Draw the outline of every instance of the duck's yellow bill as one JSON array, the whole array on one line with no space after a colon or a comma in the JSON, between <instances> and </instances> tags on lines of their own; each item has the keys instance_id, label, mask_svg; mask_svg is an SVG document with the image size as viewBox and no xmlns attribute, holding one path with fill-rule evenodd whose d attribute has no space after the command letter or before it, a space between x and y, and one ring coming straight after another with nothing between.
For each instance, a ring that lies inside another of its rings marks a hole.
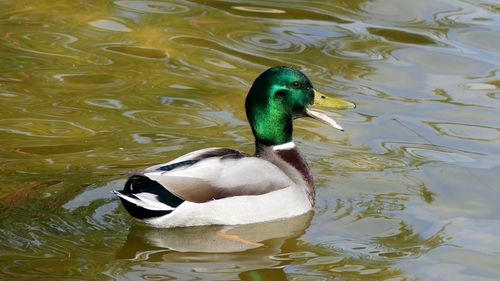
<instances>
[{"instance_id":1,"label":"duck's yellow bill","mask_svg":"<svg viewBox=\"0 0 500 281\"><path fill-rule=\"evenodd\" d=\"M355 104L350 102L332 98L325 95L314 89L314 106L317 107L328 109L339 110L351 109L356 107L356 105Z\"/></svg>"},{"instance_id":2,"label":"duck's yellow bill","mask_svg":"<svg viewBox=\"0 0 500 281\"><path fill-rule=\"evenodd\" d=\"M317 107L337 110L341 110L346 109L355 108L355 104L345 101L337 99L332 98L325 95L314 89L315 100L314 98L314 106ZM344 129L334 120L328 116L320 112L314 111L308 108L307 108L305 112L306 116L308 116L323 122L339 130L344 131Z\"/></svg>"}]
</instances>

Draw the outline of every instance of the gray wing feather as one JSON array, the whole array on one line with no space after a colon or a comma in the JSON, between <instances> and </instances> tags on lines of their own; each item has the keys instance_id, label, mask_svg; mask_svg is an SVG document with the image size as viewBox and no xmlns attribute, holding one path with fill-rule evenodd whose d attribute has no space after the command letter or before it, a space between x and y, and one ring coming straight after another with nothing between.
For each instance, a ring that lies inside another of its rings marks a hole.
<instances>
[{"instance_id":1,"label":"gray wing feather","mask_svg":"<svg viewBox=\"0 0 500 281\"><path fill-rule=\"evenodd\" d=\"M188 201L200 203L216 199L220 199L228 197L246 195L258 195L263 194L290 186L292 182L277 166L265 160L255 157L224 157L228 154L217 154L217 149L204 149L187 154L167 163L174 164L180 161L184 161L196 159L205 154L218 155L202 159L193 164L174 169L170 171L164 171L153 169L155 167L161 167L161 165L156 165L145 170L144 175L153 180L158 182L169 191L181 198Z\"/></svg>"}]
</instances>

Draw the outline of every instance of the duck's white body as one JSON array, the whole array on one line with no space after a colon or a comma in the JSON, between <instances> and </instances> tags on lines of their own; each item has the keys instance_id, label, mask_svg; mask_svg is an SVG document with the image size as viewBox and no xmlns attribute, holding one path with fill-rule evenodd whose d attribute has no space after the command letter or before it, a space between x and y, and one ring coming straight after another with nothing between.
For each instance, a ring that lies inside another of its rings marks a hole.
<instances>
[{"instance_id":1,"label":"duck's white body","mask_svg":"<svg viewBox=\"0 0 500 281\"><path fill-rule=\"evenodd\" d=\"M130 188L117 193L127 209L134 217L134 211L145 211L154 215L147 217L136 216L144 222L155 227L175 227L209 225L226 225L247 224L281 219L301 215L311 210L314 204L314 189L311 175L306 163L293 142L275 146L258 146L256 156L248 156L234 150L218 148L211 148L194 151L167 163L153 166L147 169L140 175L135 176L140 181L154 184L181 200L170 204L168 200L160 200L162 194L149 188L134 190L136 183L130 183ZM127 207L130 203L136 206L134 210Z\"/></svg>"},{"instance_id":2,"label":"duck's white body","mask_svg":"<svg viewBox=\"0 0 500 281\"><path fill-rule=\"evenodd\" d=\"M311 204L304 198L304 194L295 186L291 186L280 190L273 191L263 195L257 195L237 196L220 199L202 203L195 203L186 201L169 214L160 217L148 219L143 221L151 226L168 228L173 227L195 226L204 225L229 225L248 224L260 222L277 220L297 216L305 213L312 209Z\"/></svg>"}]
</instances>

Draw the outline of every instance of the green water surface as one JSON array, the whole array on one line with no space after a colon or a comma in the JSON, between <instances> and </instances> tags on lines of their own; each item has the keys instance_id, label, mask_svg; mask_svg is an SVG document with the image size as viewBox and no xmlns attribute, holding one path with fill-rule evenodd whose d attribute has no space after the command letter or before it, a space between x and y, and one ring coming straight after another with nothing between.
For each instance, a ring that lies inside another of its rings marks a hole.
<instances>
[{"instance_id":1,"label":"green water surface","mask_svg":"<svg viewBox=\"0 0 500 281\"><path fill-rule=\"evenodd\" d=\"M499 280L500 270L500 4L495 0L249 1L46 1L0 0L0 280ZM254 78L269 66L293 65L306 73L320 92L358 104L356 109L328 112L347 130L343 133L311 120L295 121L295 141L306 155L316 180L317 204L313 213L290 220L225 229L229 233L253 242L246 244L217 237L218 226L167 230L146 228L133 221L110 191L120 189L129 173L203 147L226 146L253 153L253 138L245 117L243 101Z\"/></svg>"}]
</instances>

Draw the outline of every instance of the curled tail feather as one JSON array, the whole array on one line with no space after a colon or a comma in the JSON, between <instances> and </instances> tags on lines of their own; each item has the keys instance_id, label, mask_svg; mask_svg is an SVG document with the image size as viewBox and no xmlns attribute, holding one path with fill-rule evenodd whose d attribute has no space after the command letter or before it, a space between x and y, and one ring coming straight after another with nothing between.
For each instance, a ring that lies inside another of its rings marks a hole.
<instances>
[{"instance_id":1,"label":"curled tail feather","mask_svg":"<svg viewBox=\"0 0 500 281\"><path fill-rule=\"evenodd\" d=\"M113 191L120 199L126 210L134 217L141 220L163 216L170 213L184 201L180 198L174 195L157 182L152 180L145 176L141 175L134 175L129 178L122 191Z\"/></svg>"}]
</instances>

